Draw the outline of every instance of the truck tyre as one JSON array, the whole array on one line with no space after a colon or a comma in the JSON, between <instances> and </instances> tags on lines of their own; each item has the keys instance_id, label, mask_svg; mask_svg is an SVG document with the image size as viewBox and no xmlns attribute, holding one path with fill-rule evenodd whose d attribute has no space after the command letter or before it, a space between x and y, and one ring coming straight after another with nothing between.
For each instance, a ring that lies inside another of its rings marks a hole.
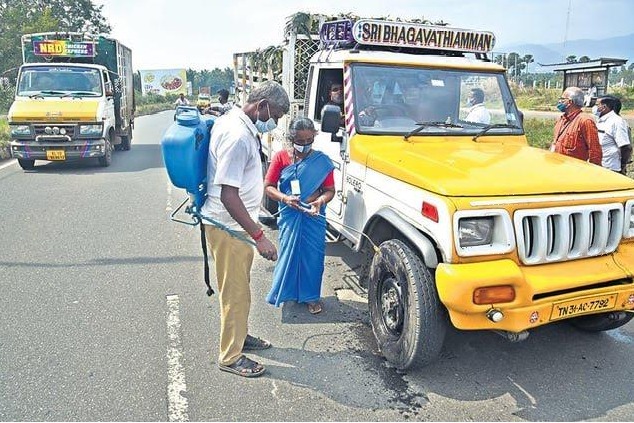
<instances>
[{"instance_id":1,"label":"truck tyre","mask_svg":"<svg viewBox=\"0 0 634 423\"><path fill-rule=\"evenodd\" d=\"M611 312L585 316L574 318L569 320L570 324L580 330L591 332L598 332L616 329L628 323L634 317L634 313L621 311L622 312Z\"/></svg>"},{"instance_id":2,"label":"truck tyre","mask_svg":"<svg viewBox=\"0 0 634 423\"><path fill-rule=\"evenodd\" d=\"M427 365L439 357L444 340L447 327L446 313L437 295L433 273L406 243L396 239L391 239L382 243L379 248L380 252L374 256L370 273L368 297L371 324L380 350L387 360L401 370Z\"/></svg>"},{"instance_id":3,"label":"truck tyre","mask_svg":"<svg viewBox=\"0 0 634 423\"><path fill-rule=\"evenodd\" d=\"M131 126L128 126L126 133L126 135L122 135L121 138L121 149L125 151L129 151L131 148L132 134L132 130Z\"/></svg>"},{"instance_id":4,"label":"truck tyre","mask_svg":"<svg viewBox=\"0 0 634 423\"><path fill-rule=\"evenodd\" d=\"M104 146L105 152L104 156L98 158L100 166L105 167L107 167L111 165L112 159L112 150L113 146L111 141L113 136L112 131L110 131L108 136L105 140L105 144Z\"/></svg>"},{"instance_id":5,"label":"truck tyre","mask_svg":"<svg viewBox=\"0 0 634 423\"><path fill-rule=\"evenodd\" d=\"M30 170L34 169L35 165L34 167L35 160L33 159L17 159L19 166L24 170Z\"/></svg>"}]
</instances>

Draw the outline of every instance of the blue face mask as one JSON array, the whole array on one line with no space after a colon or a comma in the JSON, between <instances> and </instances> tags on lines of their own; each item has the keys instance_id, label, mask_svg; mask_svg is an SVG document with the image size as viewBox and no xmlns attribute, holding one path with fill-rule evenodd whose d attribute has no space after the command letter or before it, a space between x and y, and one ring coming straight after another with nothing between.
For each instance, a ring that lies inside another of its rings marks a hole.
<instances>
[{"instance_id":1,"label":"blue face mask","mask_svg":"<svg viewBox=\"0 0 634 423\"><path fill-rule=\"evenodd\" d=\"M563 113L564 112L565 112L567 108L566 104L562 103L557 103L557 106L556 106L559 111Z\"/></svg>"},{"instance_id":2,"label":"blue face mask","mask_svg":"<svg viewBox=\"0 0 634 423\"><path fill-rule=\"evenodd\" d=\"M300 153L307 153L312 147L312 143L303 145L301 144L295 144L294 142L293 146L296 151Z\"/></svg>"},{"instance_id":3,"label":"blue face mask","mask_svg":"<svg viewBox=\"0 0 634 423\"><path fill-rule=\"evenodd\" d=\"M268 103L267 104L267 110L269 115L269 119L265 122L261 121L259 118L259 110L258 113L258 117L256 120L255 125L258 132L262 133L269 132L273 130L277 127L277 125L275 121L271 116L271 115Z\"/></svg>"}]
</instances>

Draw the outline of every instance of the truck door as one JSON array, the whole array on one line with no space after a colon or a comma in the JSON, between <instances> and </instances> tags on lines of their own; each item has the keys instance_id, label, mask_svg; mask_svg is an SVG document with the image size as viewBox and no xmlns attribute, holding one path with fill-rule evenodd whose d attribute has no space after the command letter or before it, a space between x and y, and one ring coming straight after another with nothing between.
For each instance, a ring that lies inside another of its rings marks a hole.
<instances>
[{"instance_id":1,"label":"truck door","mask_svg":"<svg viewBox=\"0 0 634 423\"><path fill-rule=\"evenodd\" d=\"M312 67L309 76L309 85L311 103L308 110L313 112L311 118L315 121L317 130L321 130L321 111L324 105L339 103L338 94L343 102L343 90L337 94L337 90L343 88L343 72L341 68L319 69ZM341 142L332 142L331 134L319 131L315 139L314 148L323 152L328 155L334 164L335 194L334 198L328 203L327 208L328 217L338 222L343 222L344 196L344 188L347 158L347 154L345 150L345 139ZM343 118L342 123L339 135L343 134ZM341 103L342 112L343 114L343 103Z\"/></svg>"}]
</instances>

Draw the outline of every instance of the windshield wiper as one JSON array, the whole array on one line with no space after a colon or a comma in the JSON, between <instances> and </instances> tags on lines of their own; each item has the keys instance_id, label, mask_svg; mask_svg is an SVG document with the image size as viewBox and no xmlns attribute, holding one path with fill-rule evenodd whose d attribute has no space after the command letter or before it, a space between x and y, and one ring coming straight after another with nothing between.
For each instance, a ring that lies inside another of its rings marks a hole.
<instances>
[{"instance_id":1,"label":"windshield wiper","mask_svg":"<svg viewBox=\"0 0 634 423\"><path fill-rule=\"evenodd\" d=\"M43 99L45 97L40 93L36 93L32 94L28 96L30 99L39 98Z\"/></svg>"},{"instance_id":2,"label":"windshield wiper","mask_svg":"<svg viewBox=\"0 0 634 423\"><path fill-rule=\"evenodd\" d=\"M40 94L51 95L65 95L66 93L66 91L47 90L44 90L40 91Z\"/></svg>"},{"instance_id":3,"label":"windshield wiper","mask_svg":"<svg viewBox=\"0 0 634 423\"><path fill-rule=\"evenodd\" d=\"M463 126L451 123L440 121L430 121L426 122L421 122L416 125L420 125L414 129L404 136L405 141L410 137L417 134L427 127L434 126L434 127L453 128L463 128Z\"/></svg>"},{"instance_id":4,"label":"windshield wiper","mask_svg":"<svg viewBox=\"0 0 634 423\"><path fill-rule=\"evenodd\" d=\"M72 91L74 92L69 92L63 95L62 97L74 97L93 96L97 96L98 94L94 92L90 91Z\"/></svg>"},{"instance_id":5,"label":"windshield wiper","mask_svg":"<svg viewBox=\"0 0 634 423\"><path fill-rule=\"evenodd\" d=\"M476 141L478 137L482 136L483 135L487 132L492 129L499 128L522 129L516 125L510 124L491 124L486 126L481 130L481 131L472 138L472 141Z\"/></svg>"}]
</instances>

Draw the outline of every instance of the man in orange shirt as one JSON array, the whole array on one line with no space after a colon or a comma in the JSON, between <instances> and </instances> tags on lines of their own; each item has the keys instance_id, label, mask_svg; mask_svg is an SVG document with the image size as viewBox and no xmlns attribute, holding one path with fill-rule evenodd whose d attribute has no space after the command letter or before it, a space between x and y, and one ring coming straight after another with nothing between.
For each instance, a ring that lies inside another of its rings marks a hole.
<instances>
[{"instance_id":1,"label":"man in orange shirt","mask_svg":"<svg viewBox=\"0 0 634 423\"><path fill-rule=\"evenodd\" d=\"M558 110L564 113L556 123L554 130L554 138L551 147L552 151L592 163L601 166L602 160L602 150L599 142L597 126L593 118L588 114L582 112L581 108L584 102L584 93L579 87L568 87L559 99L557 106Z\"/></svg>"}]
</instances>

